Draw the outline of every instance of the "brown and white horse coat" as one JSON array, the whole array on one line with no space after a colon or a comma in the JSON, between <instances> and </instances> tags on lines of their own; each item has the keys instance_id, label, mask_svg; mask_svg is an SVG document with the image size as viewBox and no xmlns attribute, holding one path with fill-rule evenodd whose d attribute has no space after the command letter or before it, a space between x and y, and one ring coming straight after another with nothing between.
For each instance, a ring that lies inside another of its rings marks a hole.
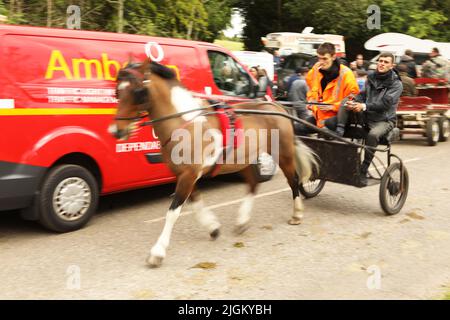
<instances>
[{"instance_id":1,"label":"brown and white horse coat","mask_svg":"<svg viewBox=\"0 0 450 320\"><path fill-rule=\"evenodd\" d=\"M166 215L164 228L156 243L152 248L147 263L153 267L159 266L165 257L173 227L181 212L182 206L189 197L192 201L196 216L201 225L206 228L214 240L219 234L220 224L216 216L204 206L195 185L199 178L211 171L224 148L220 121L215 115L204 111L195 111L162 121L153 123L154 130L162 144L161 150L164 161L177 177L175 196ZM235 159L241 156L239 163L226 162L219 167L218 174L240 172L249 186L249 191L238 211L236 230L239 234L248 228L257 184L255 175L251 165L261 152L273 153L275 142L278 152L278 163L287 179L293 193L293 214L288 223L293 224L300 224L303 213L303 206L299 191L299 181L307 181L317 163L311 150L295 138L291 120L280 116L238 114L244 133L248 130L258 132L263 130L269 134L263 135L256 134L256 147L244 142L237 148L231 150ZM180 84L171 69L153 62L129 66L119 72L117 88L119 103L115 121L109 131L119 138L127 138L139 113L145 110L151 119L158 119L205 106L204 102L196 98ZM173 158L180 143L176 135L182 129L193 137L189 143L184 142L182 156L190 155L193 160L196 149L200 147L208 152L201 153L200 160L180 163ZM273 111L286 113L282 106L269 102L248 102L235 105L232 108ZM277 141L273 141L271 132L276 132L278 137Z\"/></svg>"}]
</instances>

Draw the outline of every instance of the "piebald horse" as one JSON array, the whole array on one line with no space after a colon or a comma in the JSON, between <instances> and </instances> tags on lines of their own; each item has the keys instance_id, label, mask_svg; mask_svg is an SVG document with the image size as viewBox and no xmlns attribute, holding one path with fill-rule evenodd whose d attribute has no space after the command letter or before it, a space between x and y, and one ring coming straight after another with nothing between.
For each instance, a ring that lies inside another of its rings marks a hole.
<instances>
[{"instance_id":1,"label":"piebald horse","mask_svg":"<svg viewBox=\"0 0 450 320\"><path fill-rule=\"evenodd\" d=\"M243 143L235 149L231 148L231 153L244 155L244 160L237 163L224 162L219 167L215 166L219 155L223 156L225 149L230 150L224 146L220 122L214 113L202 111L188 112L200 108L205 105L181 85L172 69L157 63L147 61L143 63L131 64L120 70L117 80L117 97L119 101L116 115L108 131L119 139L127 139L137 129L136 122L144 117L145 112L152 120L165 119L153 123L153 128L161 143L162 158L176 177L176 188L173 200L167 213L163 230L156 243L151 249L147 262L150 267L159 267L166 255L173 227L179 216L183 205L188 198L192 201L196 217L201 225L207 229L211 238L215 239L219 236L220 224L214 213L205 207L195 186L198 179L216 169L218 174L240 173L249 186L249 190L238 211L236 233L243 233L248 227L258 182L251 164L265 146L264 152L272 154L276 143L279 154L277 162L288 181L293 197L293 214L288 224L300 225L304 209L299 192L299 183L308 181L317 164L313 152L299 140L295 138L292 124L289 119L275 115L253 115L235 114L241 124L242 132L266 130L267 135L255 135L257 143L255 149ZM254 101L232 105L234 109L262 110L286 113L282 106L269 102ZM173 152L179 147L180 140L174 134L181 130L188 133L196 140L201 133L201 142L185 144L182 153ZM174 156L182 154L183 159L192 159L198 147L205 150L196 161L185 161L181 163ZM203 139L206 132L210 132L209 139ZM279 137L274 142L273 136Z\"/></svg>"}]
</instances>

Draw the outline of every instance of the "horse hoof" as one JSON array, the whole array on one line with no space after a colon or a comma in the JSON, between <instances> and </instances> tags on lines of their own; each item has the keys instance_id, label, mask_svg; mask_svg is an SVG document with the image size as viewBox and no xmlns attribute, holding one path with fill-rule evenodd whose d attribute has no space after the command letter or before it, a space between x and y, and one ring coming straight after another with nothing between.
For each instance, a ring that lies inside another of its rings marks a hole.
<instances>
[{"instance_id":1,"label":"horse hoof","mask_svg":"<svg viewBox=\"0 0 450 320\"><path fill-rule=\"evenodd\" d=\"M163 257L153 256L149 256L147 259L147 263L149 267L153 268L157 268L161 266L162 265Z\"/></svg>"},{"instance_id":2,"label":"horse hoof","mask_svg":"<svg viewBox=\"0 0 450 320\"><path fill-rule=\"evenodd\" d=\"M300 225L302 221L300 220L302 219L294 217L292 218L288 221L288 224L293 225Z\"/></svg>"},{"instance_id":3,"label":"horse hoof","mask_svg":"<svg viewBox=\"0 0 450 320\"><path fill-rule=\"evenodd\" d=\"M214 229L210 234L210 236L212 240L216 240L219 237L220 233L220 229L218 228L216 229Z\"/></svg>"},{"instance_id":4,"label":"horse hoof","mask_svg":"<svg viewBox=\"0 0 450 320\"><path fill-rule=\"evenodd\" d=\"M240 225L235 227L235 231L234 229L235 234L239 235L243 233L248 229L249 229L250 225L248 224L243 224L245 225Z\"/></svg>"}]
</instances>

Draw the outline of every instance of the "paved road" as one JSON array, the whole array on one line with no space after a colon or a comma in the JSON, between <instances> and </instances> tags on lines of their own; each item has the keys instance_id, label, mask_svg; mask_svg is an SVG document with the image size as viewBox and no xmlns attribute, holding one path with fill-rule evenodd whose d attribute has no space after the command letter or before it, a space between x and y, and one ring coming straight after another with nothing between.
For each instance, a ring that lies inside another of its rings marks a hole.
<instances>
[{"instance_id":1,"label":"paved road","mask_svg":"<svg viewBox=\"0 0 450 320\"><path fill-rule=\"evenodd\" d=\"M255 202L252 226L244 235L236 236L232 231L240 199L245 195L245 185L229 177L201 182L205 204L217 206L214 210L223 224L221 238L212 242L190 213L190 205L186 206L175 228L167 257L161 269L148 269L144 263L145 257L160 233L173 185L135 191L102 198L99 212L87 227L76 232L58 235L48 233L33 223L23 221L12 212L0 215L0 299L73 299L357 299L425 299L438 298L450 290L450 147L450 141L434 147L427 147L424 141L410 137L394 146L394 151L405 160L410 174L410 188L408 200L400 214L387 217L382 213L378 200L378 185L362 189L328 183L318 197L306 201L306 213L303 225L291 226L286 223L291 213L291 194L283 176L278 173L272 181L260 185L259 197ZM211 268L194 268L198 263L207 262Z\"/></svg>"}]
</instances>

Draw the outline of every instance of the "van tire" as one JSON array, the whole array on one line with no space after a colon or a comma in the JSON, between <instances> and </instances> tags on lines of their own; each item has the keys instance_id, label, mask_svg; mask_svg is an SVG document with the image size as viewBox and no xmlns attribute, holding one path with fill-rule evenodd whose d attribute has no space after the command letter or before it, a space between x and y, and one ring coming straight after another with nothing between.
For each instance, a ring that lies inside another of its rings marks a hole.
<instances>
[{"instance_id":1,"label":"van tire","mask_svg":"<svg viewBox=\"0 0 450 320\"><path fill-rule=\"evenodd\" d=\"M47 229L60 233L72 231L82 228L91 218L97 209L99 195L98 184L93 175L86 168L76 165L60 165L53 168L49 171L45 178L39 195L39 199L36 204L39 206L39 222ZM65 206L61 205L63 200Z\"/></svg>"}]
</instances>

